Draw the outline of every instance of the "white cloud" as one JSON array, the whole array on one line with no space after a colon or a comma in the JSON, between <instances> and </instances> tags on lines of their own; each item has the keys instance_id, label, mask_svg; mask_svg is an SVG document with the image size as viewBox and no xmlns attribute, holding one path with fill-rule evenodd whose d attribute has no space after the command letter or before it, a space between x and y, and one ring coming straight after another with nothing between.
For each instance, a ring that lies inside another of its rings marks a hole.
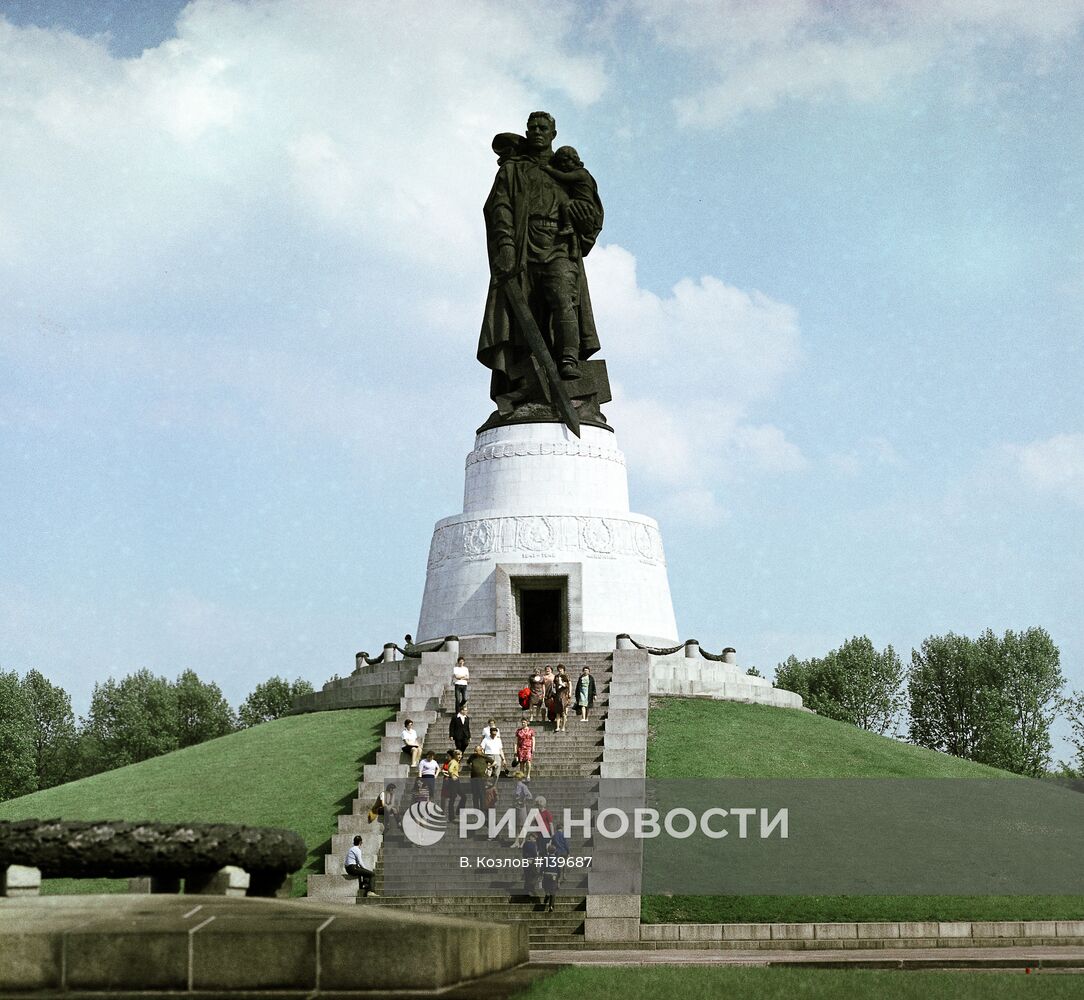
<instances>
[{"instance_id":1,"label":"white cloud","mask_svg":"<svg viewBox=\"0 0 1084 1000\"><path fill-rule=\"evenodd\" d=\"M798 447L788 440L782 430L772 425L742 425L735 428L733 439L734 449L738 456L746 458L755 470L773 473L785 473L801 471L807 467L807 461Z\"/></svg>"},{"instance_id":2,"label":"white cloud","mask_svg":"<svg viewBox=\"0 0 1084 1000\"><path fill-rule=\"evenodd\" d=\"M652 0L638 0L633 5L645 22L653 27L662 43L685 49L714 51L726 46L741 50L778 45L789 39L817 14L817 5L811 0L777 0L769 5L757 0L687 0L681 3L661 4Z\"/></svg>"},{"instance_id":3,"label":"white cloud","mask_svg":"<svg viewBox=\"0 0 1084 1000\"><path fill-rule=\"evenodd\" d=\"M838 43L811 41L791 49L770 52L736 66L717 85L675 102L679 122L684 125L708 127L732 120L745 113L769 110L784 100L809 100L837 94L849 100L876 101L897 80L912 76L926 67L929 58L922 46L910 41L893 42L880 44L857 41Z\"/></svg>"},{"instance_id":4,"label":"white cloud","mask_svg":"<svg viewBox=\"0 0 1084 1000\"><path fill-rule=\"evenodd\" d=\"M413 18L397 3L207 1L190 4L178 20L175 37L133 59L114 59L102 39L85 40L59 30L21 29L0 20L0 128L6 136L5 162L0 170L0 261L18 272L0 276L14 287L47 288L62 301L95 288L139 287L186 266L193 255L208 252L202 234L256 244L303 244L310 235L332 226L362 267L366 257L424 267L438 287L475 272L473 256L456 253L465 232L474 232L485 183L495 164L488 142L496 130L520 127L526 110L555 99L574 106L594 102L608 85L598 61L566 52L573 11L476 3L463 8L419 8ZM479 44L479 38L501 39L500 44Z\"/></svg>"},{"instance_id":5,"label":"white cloud","mask_svg":"<svg viewBox=\"0 0 1084 1000\"><path fill-rule=\"evenodd\" d=\"M755 405L770 397L783 379L793 372L802 356L795 309L757 292L744 292L713 276L680 280L667 296L659 296L638 284L635 257L619 245L599 246L587 260L594 312L603 333L603 353L612 367L629 378L614 382L614 401L607 409L637 474L665 492L659 503L669 516L699 524L717 523L723 512L715 495L718 484L755 476L799 471L807 464L799 449L776 426L754 423L749 416Z\"/></svg>"},{"instance_id":6,"label":"white cloud","mask_svg":"<svg viewBox=\"0 0 1084 1000\"><path fill-rule=\"evenodd\" d=\"M618 245L596 247L586 262L594 310L605 333L604 352L625 370L636 370L639 381L648 381L667 392L682 392L686 398L701 396L724 398L731 405L742 407L771 393L801 358L797 316L793 307L775 301L757 291L747 292L728 285L715 276L681 279L665 298L639 286L634 255Z\"/></svg>"},{"instance_id":7,"label":"white cloud","mask_svg":"<svg viewBox=\"0 0 1084 1000\"><path fill-rule=\"evenodd\" d=\"M663 44L690 53L703 67L698 77L715 78L674 102L681 124L706 128L725 124L751 112L767 111L786 100L816 100L829 96L855 101L874 101L944 60L952 65L958 80L968 72L971 54L1023 43L1038 70L1060 53L1084 23L1083 0L1055 0L1045 3L1021 0L906 0L841 10L838 5L796 0L767 4L754 0L700 0L679 4L658 5L650 0L638 0L635 6ZM970 92L961 82L961 95Z\"/></svg>"},{"instance_id":8,"label":"white cloud","mask_svg":"<svg viewBox=\"0 0 1084 1000\"><path fill-rule=\"evenodd\" d=\"M1084 434L1062 433L1044 440L1034 441L1024 445L1006 445L1006 451L1014 463L1017 472L1023 481L1035 489L1064 496L1076 503L1084 506Z\"/></svg>"},{"instance_id":9,"label":"white cloud","mask_svg":"<svg viewBox=\"0 0 1084 1000\"><path fill-rule=\"evenodd\" d=\"M1030 0L922 0L914 0L901 9L911 14L921 24L940 24L948 27L971 26L991 29L1007 38L1021 37L1045 43L1059 43L1074 35L1084 21L1084 2L1080 0L1046 0L1042 4Z\"/></svg>"}]
</instances>

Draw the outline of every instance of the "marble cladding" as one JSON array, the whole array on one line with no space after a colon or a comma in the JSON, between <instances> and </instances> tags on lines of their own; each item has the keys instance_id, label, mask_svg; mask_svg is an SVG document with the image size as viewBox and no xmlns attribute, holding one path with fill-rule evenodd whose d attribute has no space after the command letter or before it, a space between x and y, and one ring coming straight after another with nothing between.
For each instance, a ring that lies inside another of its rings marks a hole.
<instances>
[{"instance_id":1,"label":"marble cladding","mask_svg":"<svg viewBox=\"0 0 1084 1000\"><path fill-rule=\"evenodd\" d=\"M467 456L466 464L463 512L467 514L491 510L507 514L549 512L629 511L626 467L623 454L617 449L614 432L584 425L581 438L576 438L564 425L552 424L524 424L491 429L478 435L475 449Z\"/></svg>"},{"instance_id":2,"label":"marble cladding","mask_svg":"<svg viewBox=\"0 0 1084 1000\"><path fill-rule=\"evenodd\" d=\"M675 643L677 634L661 536L655 520L629 511L626 463L612 431L586 426L579 440L561 424L513 424L481 432L467 460L463 512L437 522L431 544L417 640L421 642L451 634L482 637L498 635L498 565L508 577L517 578L516 565L531 564L530 575L537 578L540 565L552 565L554 577L566 577L569 565L578 567L580 586L567 588L581 606L569 609L569 620L577 622L577 635L569 634L569 649L613 648L613 636L626 631L643 641Z\"/></svg>"}]
</instances>

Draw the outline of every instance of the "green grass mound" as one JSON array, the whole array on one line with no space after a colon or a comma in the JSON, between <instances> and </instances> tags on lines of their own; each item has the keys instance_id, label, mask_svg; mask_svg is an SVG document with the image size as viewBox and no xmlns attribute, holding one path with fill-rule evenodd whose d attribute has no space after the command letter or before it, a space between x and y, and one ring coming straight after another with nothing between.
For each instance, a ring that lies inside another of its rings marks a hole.
<instances>
[{"instance_id":1,"label":"green grass mound","mask_svg":"<svg viewBox=\"0 0 1084 1000\"><path fill-rule=\"evenodd\" d=\"M1004 771L873 734L844 723L799 710L692 698L653 698L650 715L647 774L651 778L733 777L738 778L804 778L896 777L905 778L968 777L990 778L1014 776Z\"/></svg>"},{"instance_id":2,"label":"green grass mound","mask_svg":"<svg viewBox=\"0 0 1084 1000\"><path fill-rule=\"evenodd\" d=\"M801 711L758 705L690 698L653 698L650 714L647 773L650 778L841 778L864 777L909 778L1016 778L1010 773L866 732L851 725ZM1070 896L690 896L643 896L641 918L646 923L717 923L1080 919L1084 911L1084 898Z\"/></svg>"},{"instance_id":3,"label":"green grass mound","mask_svg":"<svg viewBox=\"0 0 1084 1000\"><path fill-rule=\"evenodd\" d=\"M350 810L364 763L374 760L386 722L394 717L394 709L378 708L314 713L287 717L143 762L0 803L0 819L42 818L151 820L165 822L223 822L291 828L303 836L309 853L306 868L294 876L294 895L304 895L307 872L321 872L330 837L337 830L337 815ZM47 892L84 892L125 891L123 880L48 880L42 888Z\"/></svg>"}]
</instances>

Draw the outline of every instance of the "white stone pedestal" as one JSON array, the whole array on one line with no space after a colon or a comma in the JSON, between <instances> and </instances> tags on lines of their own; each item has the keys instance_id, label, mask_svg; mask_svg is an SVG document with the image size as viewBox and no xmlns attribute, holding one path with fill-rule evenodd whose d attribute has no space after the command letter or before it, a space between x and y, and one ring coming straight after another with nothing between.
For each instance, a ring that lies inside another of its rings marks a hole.
<instances>
[{"instance_id":1,"label":"white stone pedestal","mask_svg":"<svg viewBox=\"0 0 1084 1000\"><path fill-rule=\"evenodd\" d=\"M422 643L452 634L460 636L465 650L476 652L521 652L525 590L561 590L560 649L572 651L613 650L615 636L625 631L642 643L665 647L678 641L661 537L655 520L630 512L625 461L612 431L584 425L580 439L559 423L503 425L480 433L466 463L463 513L437 522L433 536L416 642Z\"/></svg>"}]
</instances>

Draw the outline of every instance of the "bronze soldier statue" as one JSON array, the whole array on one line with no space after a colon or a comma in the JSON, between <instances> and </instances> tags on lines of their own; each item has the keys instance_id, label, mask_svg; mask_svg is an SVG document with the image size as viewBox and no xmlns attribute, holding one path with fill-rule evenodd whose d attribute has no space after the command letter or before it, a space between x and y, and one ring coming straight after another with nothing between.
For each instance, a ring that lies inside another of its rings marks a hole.
<instances>
[{"instance_id":1,"label":"bronze soldier statue","mask_svg":"<svg viewBox=\"0 0 1084 1000\"><path fill-rule=\"evenodd\" d=\"M562 147L554 154L555 120L546 112L533 112L527 120L526 136L503 132L492 141L500 165L484 209L491 279L477 352L478 360L492 371L490 395L499 408L485 426L524 420L557 420L567 424L578 434L579 419L602 426L607 425L597 405L609 399L604 362L585 362L600 349L583 264L602 227L603 210L595 182L572 147Z\"/></svg>"}]
</instances>

